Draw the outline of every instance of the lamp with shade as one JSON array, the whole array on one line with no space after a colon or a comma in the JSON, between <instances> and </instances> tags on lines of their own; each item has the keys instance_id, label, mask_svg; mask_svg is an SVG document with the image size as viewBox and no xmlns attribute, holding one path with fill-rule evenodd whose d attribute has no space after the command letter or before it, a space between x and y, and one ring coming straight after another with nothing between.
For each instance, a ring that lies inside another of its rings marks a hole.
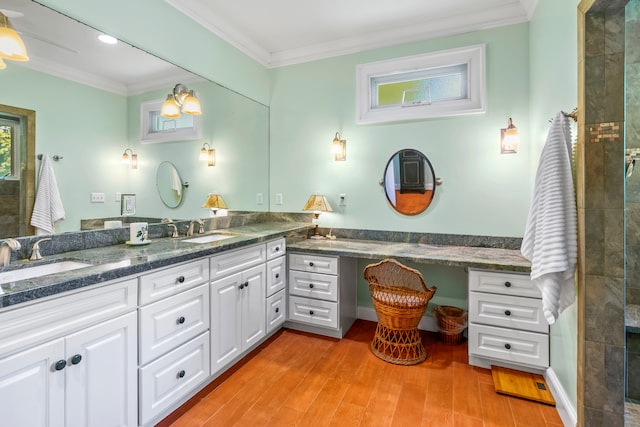
<instances>
[{"instance_id":1,"label":"lamp with shade","mask_svg":"<svg viewBox=\"0 0 640 427\"><path fill-rule=\"evenodd\" d=\"M223 209L228 209L226 204L221 195L212 193L209 193L207 198L201 208L206 208L210 209L210 216L212 217L217 215L218 210Z\"/></svg>"},{"instance_id":2,"label":"lamp with shade","mask_svg":"<svg viewBox=\"0 0 640 427\"><path fill-rule=\"evenodd\" d=\"M315 224L315 229L314 234L309 238L314 239L324 239L324 237L319 234L318 222L319 216L322 212L331 212L333 211L328 201L324 195L317 194L313 194L307 201L303 209L305 211L313 211L314 217L312 222Z\"/></svg>"}]
</instances>

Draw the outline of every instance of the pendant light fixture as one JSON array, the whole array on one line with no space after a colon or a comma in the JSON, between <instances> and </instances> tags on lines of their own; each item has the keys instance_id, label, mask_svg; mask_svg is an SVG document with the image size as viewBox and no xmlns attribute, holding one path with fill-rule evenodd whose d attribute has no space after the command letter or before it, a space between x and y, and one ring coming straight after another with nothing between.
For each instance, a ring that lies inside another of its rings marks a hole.
<instances>
[{"instance_id":1,"label":"pendant light fixture","mask_svg":"<svg viewBox=\"0 0 640 427\"><path fill-rule=\"evenodd\" d=\"M20 36L15 30L7 17L4 13L0 12L0 59L19 61L29 61L25 45Z\"/></svg>"}]
</instances>

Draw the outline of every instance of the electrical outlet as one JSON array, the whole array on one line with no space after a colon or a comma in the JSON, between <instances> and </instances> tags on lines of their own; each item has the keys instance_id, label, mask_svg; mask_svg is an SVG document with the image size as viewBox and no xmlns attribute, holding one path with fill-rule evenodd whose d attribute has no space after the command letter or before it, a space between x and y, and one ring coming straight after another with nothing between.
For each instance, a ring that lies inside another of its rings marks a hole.
<instances>
[{"instance_id":1,"label":"electrical outlet","mask_svg":"<svg viewBox=\"0 0 640 427\"><path fill-rule=\"evenodd\" d=\"M263 194L264 193L257 193L256 202L256 203L260 205L264 203Z\"/></svg>"},{"instance_id":2,"label":"electrical outlet","mask_svg":"<svg viewBox=\"0 0 640 427\"><path fill-rule=\"evenodd\" d=\"M339 196L340 201L339 204L341 206L346 206L346 194L344 193L339 194Z\"/></svg>"},{"instance_id":3,"label":"electrical outlet","mask_svg":"<svg viewBox=\"0 0 640 427\"><path fill-rule=\"evenodd\" d=\"M115 199L114 201L118 203L122 202L121 201L121 192L116 192L115 195Z\"/></svg>"},{"instance_id":4,"label":"electrical outlet","mask_svg":"<svg viewBox=\"0 0 640 427\"><path fill-rule=\"evenodd\" d=\"M275 197L275 201L276 205L282 205L283 203L283 194L281 193L276 193Z\"/></svg>"},{"instance_id":5,"label":"electrical outlet","mask_svg":"<svg viewBox=\"0 0 640 427\"><path fill-rule=\"evenodd\" d=\"M105 201L105 193L91 193L91 203L104 203Z\"/></svg>"}]
</instances>

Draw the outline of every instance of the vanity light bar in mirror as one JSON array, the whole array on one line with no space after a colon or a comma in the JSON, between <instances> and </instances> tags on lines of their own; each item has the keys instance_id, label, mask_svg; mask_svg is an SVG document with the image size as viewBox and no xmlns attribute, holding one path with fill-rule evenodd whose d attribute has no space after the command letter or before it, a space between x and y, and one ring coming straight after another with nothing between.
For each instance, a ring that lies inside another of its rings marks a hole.
<instances>
[{"instance_id":1,"label":"vanity light bar in mirror","mask_svg":"<svg viewBox=\"0 0 640 427\"><path fill-rule=\"evenodd\" d=\"M194 115L200 115L202 112L199 100L193 90L189 90L185 85L179 83L173 88L173 93L168 95L161 108L161 116L168 118L178 118L182 113Z\"/></svg>"},{"instance_id":2,"label":"vanity light bar in mirror","mask_svg":"<svg viewBox=\"0 0 640 427\"><path fill-rule=\"evenodd\" d=\"M215 149L212 149L209 144L205 142L202 147L200 151L199 158L200 161L206 161L209 167L210 166L215 166Z\"/></svg>"}]
</instances>

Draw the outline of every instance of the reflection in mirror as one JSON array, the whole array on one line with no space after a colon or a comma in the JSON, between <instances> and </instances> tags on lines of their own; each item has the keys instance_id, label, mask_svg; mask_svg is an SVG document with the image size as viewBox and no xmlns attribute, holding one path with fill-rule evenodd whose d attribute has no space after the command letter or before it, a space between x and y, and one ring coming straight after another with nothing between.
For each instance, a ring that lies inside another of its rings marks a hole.
<instances>
[{"instance_id":1,"label":"reflection in mirror","mask_svg":"<svg viewBox=\"0 0 640 427\"><path fill-rule=\"evenodd\" d=\"M397 212L407 215L416 215L426 210L432 201L435 193L435 173L427 157L419 151L411 149L404 149L395 153L390 159L385 168L383 184L387 199L391 205Z\"/></svg>"},{"instance_id":2,"label":"reflection in mirror","mask_svg":"<svg viewBox=\"0 0 640 427\"><path fill-rule=\"evenodd\" d=\"M176 208L181 205L184 197L184 191L188 185L182 181L181 177L175 165L168 161L163 161L158 167L156 177L156 184L159 195L164 205L170 208Z\"/></svg>"}]
</instances>

